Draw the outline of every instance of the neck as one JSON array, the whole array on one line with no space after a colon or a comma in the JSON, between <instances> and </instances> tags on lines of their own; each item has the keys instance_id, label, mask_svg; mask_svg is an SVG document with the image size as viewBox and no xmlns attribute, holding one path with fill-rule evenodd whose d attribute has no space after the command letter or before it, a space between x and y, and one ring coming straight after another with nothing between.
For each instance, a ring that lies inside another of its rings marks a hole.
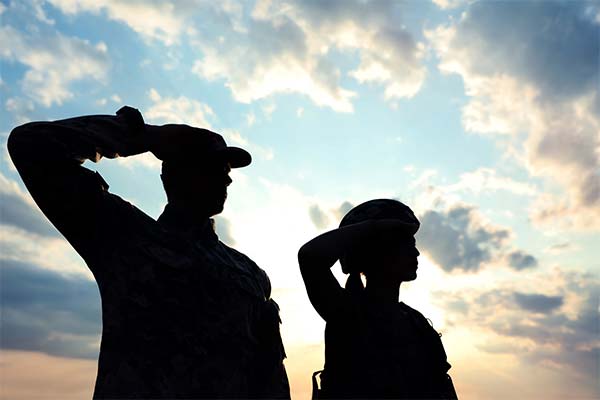
<instances>
[{"instance_id":1,"label":"neck","mask_svg":"<svg viewBox=\"0 0 600 400\"><path fill-rule=\"evenodd\" d=\"M159 218L158 221L164 225L180 231L189 231L195 229L201 228L209 224L209 216L196 208L186 207L180 204L169 202L166 206L162 214Z\"/></svg>"},{"instance_id":2,"label":"neck","mask_svg":"<svg viewBox=\"0 0 600 400\"><path fill-rule=\"evenodd\" d=\"M192 206L183 202L171 201L166 205L165 210L168 210L173 213L180 217L185 219L192 223L202 223L211 217L203 208L196 205Z\"/></svg>"},{"instance_id":3,"label":"neck","mask_svg":"<svg viewBox=\"0 0 600 400\"><path fill-rule=\"evenodd\" d=\"M382 281L374 280L367 278L367 284L365 288L365 293L370 297L376 300L388 303L397 303L399 299L400 288L400 284L384 280Z\"/></svg>"}]
</instances>

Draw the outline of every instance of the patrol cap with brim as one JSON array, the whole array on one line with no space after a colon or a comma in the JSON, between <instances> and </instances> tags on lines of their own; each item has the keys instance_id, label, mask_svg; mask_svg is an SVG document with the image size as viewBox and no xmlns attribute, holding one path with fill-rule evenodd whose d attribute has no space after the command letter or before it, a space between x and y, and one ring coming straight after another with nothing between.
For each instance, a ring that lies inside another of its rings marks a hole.
<instances>
[{"instance_id":1,"label":"patrol cap with brim","mask_svg":"<svg viewBox=\"0 0 600 400\"><path fill-rule=\"evenodd\" d=\"M194 136L175 154L167 158L163 159L163 167L166 163L171 166L198 163L206 163L218 160L224 160L228 162L231 168L239 168L248 166L251 162L252 158L249 152L241 148L232 146L228 146L221 135L206 129L193 128Z\"/></svg>"},{"instance_id":2,"label":"patrol cap with brim","mask_svg":"<svg viewBox=\"0 0 600 400\"><path fill-rule=\"evenodd\" d=\"M342 219L339 226L342 227L370 220L383 219L391 219L398 220L401 224L405 233L413 235L418 231L420 224L413 211L407 206L399 201L391 199L374 199L360 204L349 211Z\"/></svg>"}]
</instances>

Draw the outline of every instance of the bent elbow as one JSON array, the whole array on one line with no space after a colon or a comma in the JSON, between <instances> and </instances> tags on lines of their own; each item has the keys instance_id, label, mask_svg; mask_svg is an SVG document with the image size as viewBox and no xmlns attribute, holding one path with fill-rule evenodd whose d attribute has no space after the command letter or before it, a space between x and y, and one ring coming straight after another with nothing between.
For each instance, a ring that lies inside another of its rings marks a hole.
<instances>
[{"instance_id":1,"label":"bent elbow","mask_svg":"<svg viewBox=\"0 0 600 400\"><path fill-rule=\"evenodd\" d=\"M309 263L310 256L310 252L307 248L307 244L304 244L299 250L297 255L299 264L301 269Z\"/></svg>"},{"instance_id":2,"label":"bent elbow","mask_svg":"<svg viewBox=\"0 0 600 400\"><path fill-rule=\"evenodd\" d=\"M18 156L21 151L23 142L22 137L28 130L27 124L16 127L12 130L8 137L7 142L7 149L11 159L14 163L19 157Z\"/></svg>"},{"instance_id":3,"label":"bent elbow","mask_svg":"<svg viewBox=\"0 0 600 400\"><path fill-rule=\"evenodd\" d=\"M26 141L25 138L32 130L37 123L33 122L30 122L14 128L9 135L7 141L7 149L10 156L13 160L24 150Z\"/></svg>"}]
</instances>

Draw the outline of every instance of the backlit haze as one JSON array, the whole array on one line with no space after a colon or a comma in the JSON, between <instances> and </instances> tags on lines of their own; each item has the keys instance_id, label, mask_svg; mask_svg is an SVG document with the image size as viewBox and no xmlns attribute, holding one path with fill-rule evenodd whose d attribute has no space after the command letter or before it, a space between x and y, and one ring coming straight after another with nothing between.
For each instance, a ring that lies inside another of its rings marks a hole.
<instances>
[{"instance_id":1,"label":"backlit haze","mask_svg":"<svg viewBox=\"0 0 600 400\"><path fill-rule=\"evenodd\" d=\"M256 261L271 277L274 298L279 305L293 399L310 399L311 372L323 368L323 322L308 302L296 261L297 249L311 237L335 227L351 206L376 197L398 198L414 209L422 224L416 240L421 253L417 280L401 286L400 299L425 314L442 336L460 399L555 399L600 397L599 377L600 119L599 73L600 11L599 2L426 0L420 1L211 1L74 0L4 1L0 2L0 136L0 236L1 328L0 397L14 399L45 398L80 399L92 396L101 327L98 290L85 264L37 209L8 158L5 139L13 127L31 120L52 120L87 114L112 114L124 104L139 108L148 124L183 123L219 131L229 144L246 148L255 158L250 167L234 171L224 213L215 219L220 238ZM113 191L155 218L159 216L166 202L159 178L160 164L150 153L85 165L100 172ZM337 264L333 269L342 283L344 278Z\"/></svg>"}]
</instances>

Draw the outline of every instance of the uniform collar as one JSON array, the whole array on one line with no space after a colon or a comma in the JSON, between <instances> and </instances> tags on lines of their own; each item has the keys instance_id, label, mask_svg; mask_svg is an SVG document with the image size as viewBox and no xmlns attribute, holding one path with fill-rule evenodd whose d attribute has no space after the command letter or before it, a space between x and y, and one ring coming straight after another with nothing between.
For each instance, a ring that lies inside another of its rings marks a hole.
<instances>
[{"instance_id":1,"label":"uniform collar","mask_svg":"<svg viewBox=\"0 0 600 400\"><path fill-rule=\"evenodd\" d=\"M198 218L183 210L169 203L168 202L163 212L157 220L160 225L163 226L166 230L189 235L196 239L217 241L218 237L214 229L214 220L211 218Z\"/></svg>"}]
</instances>

